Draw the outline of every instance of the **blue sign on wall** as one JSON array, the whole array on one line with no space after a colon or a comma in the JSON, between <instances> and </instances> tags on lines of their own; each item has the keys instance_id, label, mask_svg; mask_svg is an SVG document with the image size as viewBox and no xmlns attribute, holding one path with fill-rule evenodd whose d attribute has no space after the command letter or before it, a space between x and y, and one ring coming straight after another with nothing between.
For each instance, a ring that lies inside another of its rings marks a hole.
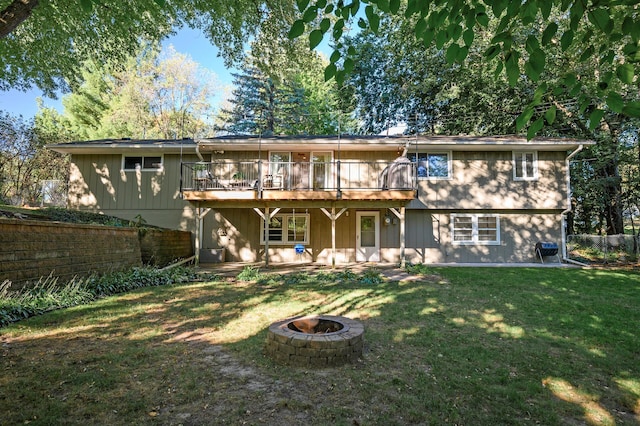
<instances>
[{"instance_id":1,"label":"blue sign on wall","mask_svg":"<svg viewBox=\"0 0 640 426\"><path fill-rule=\"evenodd\" d=\"M303 244L296 244L294 247L296 253L299 254L303 254L305 249Z\"/></svg>"}]
</instances>

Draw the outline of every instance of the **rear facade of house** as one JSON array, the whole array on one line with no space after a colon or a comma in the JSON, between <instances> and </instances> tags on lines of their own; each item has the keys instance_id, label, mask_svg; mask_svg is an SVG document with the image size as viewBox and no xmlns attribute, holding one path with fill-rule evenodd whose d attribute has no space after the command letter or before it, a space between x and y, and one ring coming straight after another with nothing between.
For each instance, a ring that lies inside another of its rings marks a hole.
<instances>
[{"instance_id":1,"label":"rear facade of house","mask_svg":"<svg viewBox=\"0 0 640 426\"><path fill-rule=\"evenodd\" d=\"M94 211L169 228L191 231L201 262L316 262L334 264L357 262L432 263L537 262L534 246L541 241L563 244L563 215L569 207L568 159L589 142L559 139L529 141L514 137L356 137L334 136L310 137L228 137L194 140L103 140L54 145L49 148L71 155L68 207Z\"/></svg>"}]
</instances>

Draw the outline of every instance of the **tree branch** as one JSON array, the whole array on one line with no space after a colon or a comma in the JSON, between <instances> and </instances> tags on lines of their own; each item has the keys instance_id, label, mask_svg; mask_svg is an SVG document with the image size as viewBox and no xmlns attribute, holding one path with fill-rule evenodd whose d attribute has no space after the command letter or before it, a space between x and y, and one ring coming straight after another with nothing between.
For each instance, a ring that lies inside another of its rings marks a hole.
<instances>
[{"instance_id":1,"label":"tree branch","mask_svg":"<svg viewBox=\"0 0 640 426\"><path fill-rule=\"evenodd\" d=\"M0 12L0 38L4 38L17 28L17 27L29 17L34 8L38 6L39 0L14 0L10 5Z\"/></svg>"}]
</instances>

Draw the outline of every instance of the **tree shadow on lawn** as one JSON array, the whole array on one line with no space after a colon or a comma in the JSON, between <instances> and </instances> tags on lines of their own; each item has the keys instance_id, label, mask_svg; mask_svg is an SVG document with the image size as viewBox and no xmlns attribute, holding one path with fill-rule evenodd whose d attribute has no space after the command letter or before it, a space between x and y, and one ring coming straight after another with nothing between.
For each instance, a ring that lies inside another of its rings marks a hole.
<instances>
[{"instance_id":1,"label":"tree shadow on lawn","mask_svg":"<svg viewBox=\"0 0 640 426\"><path fill-rule=\"evenodd\" d=\"M1 337L3 359L7 362L0 386L0 408L7 422L78 423L91 419L95 423L215 424L220 423L280 424L414 424L447 423L483 424L535 422L544 423L635 424L640 418L640 375L637 349L639 314L638 277L621 275L628 288L618 288L608 275L598 276L595 271L549 272L545 270L477 270L460 268L439 270L441 278L420 282L389 282L367 283L300 276L273 276L255 283L227 282L195 283L146 289L101 300L91 305L59 311L18 324ZM279 366L262 354L267 328L273 321L301 314L344 315L364 322L366 348L361 362L332 369L312 370Z\"/></svg>"}]
</instances>

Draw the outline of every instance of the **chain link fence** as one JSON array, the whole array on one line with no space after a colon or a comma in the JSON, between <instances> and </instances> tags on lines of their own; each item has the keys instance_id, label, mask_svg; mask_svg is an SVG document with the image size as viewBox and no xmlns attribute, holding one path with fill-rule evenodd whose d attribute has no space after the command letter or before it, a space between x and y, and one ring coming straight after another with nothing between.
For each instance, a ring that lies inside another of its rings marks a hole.
<instances>
[{"instance_id":1,"label":"chain link fence","mask_svg":"<svg viewBox=\"0 0 640 426\"><path fill-rule=\"evenodd\" d=\"M570 259L589 264L616 264L625 265L638 263L638 256L640 249L640 236L622 234L616 235L567 235L567 255Z\"/></svg>"}]
</instances>

